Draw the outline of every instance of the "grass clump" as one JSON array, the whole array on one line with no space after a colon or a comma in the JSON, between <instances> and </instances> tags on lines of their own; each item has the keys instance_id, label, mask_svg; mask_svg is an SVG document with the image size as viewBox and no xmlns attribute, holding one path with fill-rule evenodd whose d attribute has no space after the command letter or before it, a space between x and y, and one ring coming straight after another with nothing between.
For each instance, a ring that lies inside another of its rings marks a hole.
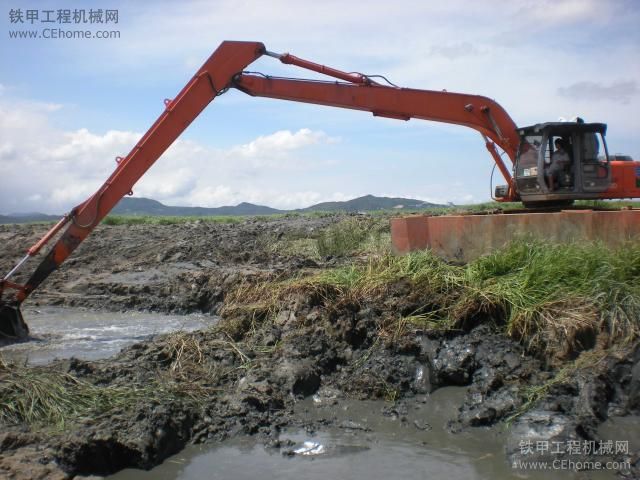
<instances>
[{"instance_id":1,"label":"grass clump","mask_svg":"<svg viewBox=\"0 0 640 480\"><path fill-rule=\"evenodd\" d=\"M0 357L0 422L7 424L16 424L21 423L54 425L62 428L71 419L98 415L117 407L130 405L156 396L158 392L156 388L132 385L120 386L97 386L67 373L46 367L31 367L9 364Z\"/></svg>"},{"instance_id":2,"label":"grass clump","mask_svg":"<svg viewBox=\"0 0 640 480\"><path fill-rule=\"evenodd\" d=\"M24 424L42 427L62 429L71 423L116 411L128 411L154 403L170 403L181 402L190 407L205 410L220 393L222 382L241 371L252 369L255 357L276 347L236 343L229 335L220 334L213 337L197 332L178 331L166 335L157 343L150 346L146 354L155 359L157 370L149 376L113 380L102 378L80 378L64 370L59 366L28 366L6 362L0 355L0 425L11 425ZM211 351L228 353L235 360L229 364L211 361Z\"/></svg>"},{"instance_id":3,"label":"grass clump","mask_svg":"<svg viewBox=\"0 0 640 480\"><path fill-rule=\"evenodd\" d=\"M165 360L165 368L159 373L158 377L167 390L176 396L181 397L198 406L205 407L220 391L219 383L237 369L249 369L252 363L248 353L228 335L224 338L205 339L199 332L186 332L180 331L166 335L162 344L162 353ZM218 363L210 361L210 354L211 350L231 352L238 361L236 366L223 366Z\"/></svg>"},{"instance_id":4,"label":"grass clump","mask_svg":"<svg viewBox=\"0 0 640 480\"><path fill-rule=\"evenodd\" d=\"M348 219L331 226L322 231L316 239L316 245L318 253L321 257L326 257L333 256L340 257L351 253L359 247L368 236L368 232L364 224L356 219Z\"/></svg>"},{"instance_id":5,"label":"grass clump","mask_svg":"<svg viewBox=\"0 0 640 480\"><path fill-rule=\"evenodd\" d=\"M404 329L410 327L457 329L468 329L479 323L489 321L500 327L505 334L521 342L530 350L554 362L563 362L576 357L581 351L627 344L640 336L640 243L628 243L614 249L599 243L558 244L523 238L515 241L494 253L461 266L449 264L429 251L414 252L403 256L395 256L389 253L369 256L366 261L326 270L308 277L257 285L243 285L236 295L229 295L229 301L249 307L253 315L250 321L263 320L278 312L278 306L290 300L294 294L313 295L328 305L338 305L344 300L352 303L379 302L383 304L399 287L404 311L396 317ZM394 331L394 325L386 325L387 330Z\"/></svg>"},{"instance_id":6,"label":"grass clump","mask_svg":"<svg viewBox=\"0 0 640 480\"><path fill-rule=\"evenodd\" d=\"M354 217L348 218L328 227L320 232L315 240L318 255L323 258L330 257L344 257L355 253L360 250L369 250L381 248L381 245L390 245L390 237L388 233L388 223L383 219L370 216L364 216L362 217Z\"/></svg>"},{"instance_id":7,"label":"grass clump","mask_svg":"<svg viewBox=\"0 0 640 480\"><path fill-rule=\"evenodd\" d=\"M631 243L612 249L600 243L551 244L533 240L520 240L493 254L479 259L467 265L464 272L464 291L455 306L495 312L502 315L507 334L538 351L545 350L562 358L571 356L576 352L594 347L597 338L606 346L632 340L638 337L640 324L640 244Z\"/></svg>"},{"instance_id":8,"label":"grass clump","mask_svg":"<svg viewBox=\"0 0 640 480\"><path fill-rule=\"evenodd\" d=\"M391 240L388 218L377 215L361 216L349 216L316 232L302 231L289 232L284 235L276 236L272 234L265 236L262 240L266 250L280 255L309 258L317 261L332 258L343 258L356 255L378 254L390 250ZM307 217L312 214L303 214Z\"/></svg>"}]
</instances>

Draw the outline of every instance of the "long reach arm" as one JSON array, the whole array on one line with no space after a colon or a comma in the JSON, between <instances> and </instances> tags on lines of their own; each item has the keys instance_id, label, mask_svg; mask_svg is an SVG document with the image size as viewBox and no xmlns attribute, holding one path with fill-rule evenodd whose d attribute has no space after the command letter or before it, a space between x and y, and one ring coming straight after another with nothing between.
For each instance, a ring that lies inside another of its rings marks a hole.
<instances>
[{"instance_id":1,"label":"long reach arm","mask_svg":"<svg viewBox=\"0 0 640 480\"><path fill-rule=\"evenodd\" d=\"M173 100L165 100L165 110L125 158L118 158L115 170L102 186L87 200L73 209L37 243L29 249L26 256L0 282L0 333L5 313L19 315L18 307L78 246L123 197L131 191L134 185L211 101L232 86L250 95L368 111L377 116L405 120L413 118L463 125L479 131L509 187L509 194L505 200L517 200L509 167L504 164L496 145L514 162L518 141L515 124L503 108L492 100L485 97L455 93L401 88L379 84L366 75L344 72L298 58L288 54L275 54L266 50L263 44L256 42L224 41ZM343 82L278 78L257 74L243 73L244 69L262 55L274 56L284 63L294 65L334 77ZM14 283L9 279L28 258L35 255L63 229L50 251L24 285ZM14 296L2 299L7 290L14 290Z\"/></svg>"}]
</instances>

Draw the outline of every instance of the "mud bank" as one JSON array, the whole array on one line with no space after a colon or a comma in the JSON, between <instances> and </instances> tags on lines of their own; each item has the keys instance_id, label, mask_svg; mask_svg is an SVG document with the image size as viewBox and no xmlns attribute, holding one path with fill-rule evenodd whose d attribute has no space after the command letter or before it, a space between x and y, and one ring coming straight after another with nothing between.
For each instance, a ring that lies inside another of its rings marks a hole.
<instances>
[{"instance_id":1,"label":"mud bank","mask_svg":"<svg viewBox=\"0 0 640 480\"><path fill-rule=\"evenodd\" d=\"M349 399L384 400L387 406L376 414L409 422L408 412L440 387L465 386L466 394L446 427L452 432L502 425L506 436L505 462L535 459L614 460L631 465L620 473L633 478L640 475L637 445L630 445L628 451L564 453L546 451L526 452L521 446L538 442L600 442L597 427L609 417L640 413L640 349L636 342L614 350L580 352L571 367L552 361L506 336L491 313L471 314L456 328L435 328L399 321L432 300L422 298L409 283L399 282L361 299L327 290L294 289L275 302L266 302L270 290L255 287L312 274L327 268L360 260L306 255L290 247L344 218L334 216L321 218L297 218L224 225L199 223L167 226L102 227L34 299L34 303L76 305L107 309L150 309L167 311L219 313L223 319L213 328L199 332L169 334L129 347L112 359L96 361L73 360L57 362L43 368L1 364L2 403L16 405L19 395L28 396L39 416L28 417L26 409L3 410L0 473L13 478L71 478L75 475L107 475L128 467L149 469L190 444L218 442L239 435L250 435L275 448L287 448L280 439L283 429L319 429L344 420L314 420L298 414L295 407L300 400L311 397L318 403L338 407ZM40 234L40 227L14 226L0 229L0 238L10 246L0 260L4 269L25 241ZM72 401L53 408L45 387ZM427 421L418 417L410 421L418 430L431 428ZM43 395L32 395L35 386L42 386Z\"/></svg>"},{"instance_id":2,"label":"mud bank","mask_svg":"<svg viewBox=\"0 0 640 480\"><path fill-rule=\"evenodd\" d=\"M240 279L260 275L276 276L302 268L318 266L316 262L301 256L296 252L289 253L278 248L279 241L285 237L292 243L299 239L306 239L325 228L342 220L343 215L325 215L313 217L295 216L268 220L248 219L239 223L217 223L197 221L171 225L137 225L99 226L65 263L31 297L30 304L76 306L114 310L149 310L176 313L204 312L213 314L220 306L225 292ZM7 273L24 254L25 250L43 236L50 226L44 225L0 225L0 270ZM18 283L23 282L47 251L43 250L38 256L30 261L13 279Z\"/></svg>"}]
</instances>

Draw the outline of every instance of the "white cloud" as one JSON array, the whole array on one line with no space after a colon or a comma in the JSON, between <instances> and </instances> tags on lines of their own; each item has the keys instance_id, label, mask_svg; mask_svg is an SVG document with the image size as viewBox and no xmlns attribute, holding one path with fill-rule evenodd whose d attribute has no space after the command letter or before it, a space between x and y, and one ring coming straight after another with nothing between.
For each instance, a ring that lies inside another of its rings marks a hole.
<instances>
[{"instance_id":1,"label":"white cloud","mask_svg":"<svg viewBox=\"0 0 640 480\"><path fill-rule=\"evenodd\" d=\"M49 104L37 102L29 101L12 102L11 100L4 100L0 105L0 131L18 130L25 132L27 131L35 133L44 125L48 124L48 119L46 114L52 112Z\"/></svg>"},{"instance_id":2,"label":"white cloud","mask_svg":"<svg viewBox=\"0 0 640 480\"><path fill-rule=\"evenodd\" d=\"M61 106L45 103L1 99L0 104L0 168L4 185L0 193L0 212L30 211L61 212L82 201L95 190L115 165L113 158L123 144L118 135L110 132L102 138L82 129L75 132L65 132L57 128L54 116Z\"/></svg>"},{"instance_id":3,"label":"white cloud","mask_svg":"<svg viewBox=\"0 0 640 480\"><path fill-rule=\"evenodd\" d=\"M102 135L91 133L85 128L72 132L62 132L60 141L56 146L40 145L41 155L57 162L66 168L80 170L82 174L92 176L97 165L109 163L115 168L115 157L124 155L140 137L138 133L112 130Z\"/></svg>"},{"instance_id":4,"label":"white cloud","mask_svg":"<svg viewBox=\"0 0 640 480\"><path fill-rule=\"evenodd\" d=\"M284 130L278 131L272 134L261 136L247 143L232 148L226 153L229 159L245 158L250 160L250 164L256 167L284 167L283 161L288 158L291 152L311 146L326 143L336 143L338 139L330 137L321 131L312 131L307 128L303 128L295 132ZM292 159L293 166L299 163Z\"/></svg>"},{"instance_id":5,"label":"white cloud","mask_svg":"<svg viewBox=\"0 0 640 480\"><path fill-rule=\"evenodd\" d=\"M84 199L88 198L95 190L91 185L85 184L69 184L69 185L57 187L46 193L49 201L56 205L66 205L70 206L79 203ZM31 195L26 198L41 198L41 195ZM67 211L69 208L65 208Z\"/></svg>"},{"instance_id":6,"label":"white cloud","mask_svg":"<svg viewBox=\"0 0 640 480\"><path fill-rule=\"evenodd\" d=\"M610 20L610 10L604 2L600 0L536 0L531 2L526 2L522 12L530 22L534 22L538 21L543 22L547 26L552 26L572 24L588 21L599 21L604 22Z\"/></svg>"},{"instance_id":7,"label":"white cloud","mask_svg":"<svg viewBox=\"0 0 640 480\"><path fill-rule=\"evenodd\" d=\"M440 55L450 59L455 59L468 56L475 55L480 53L477 47L468 42L459 42L461 43L456 43L437 45L433 45L430 50L431 55Z\"/></svg>"},{"instance_id":8,"label":"white cloud","mask_svg":"<svg viewBox=\"0 0 640 480\"><path fill-rule=\"evenodd\" d=\"M180 197L188 197L193 193L197 186L197 181L198 177L195 170L190 168L179 168L175 170L166 167L158 169L153 174L149 173L150 181L141 181L135 188L135 195L160 200L160 199Z\"/></svg>"},{"instance_id":9,"label":"white cloud","mask_svg":"<svg viewBox=\"0 0 640 480\"><path fill-rule=\"evenodd\" d=\"M189 206L224 206L236 204L240 201L247 201L246 199L238 200L239 196L238 192L233 190L229 185L207 185L196 190L189 196L190 202Z\"/></svg>"},{"instance_id":10,"label":"white cloud","mask_svg":"<svg viewBox=\"0 0 640 480\"><path fill-rule=\"evenodd\" d=\"M256 157L262 155L268 156L275 155L281 155L289 151L316 144L328 139L327 135L323 132L313 132L307 128L303 128L294 133L288 130L278 131L272 134L264 136L260 136L256 139L248 143L232 149L230 155L239 155L245 157Z\"/></svg>"},{"instance_id":11,"label":"white cloud","mask_svg":"<svg viewBox=\"0 0 640 480\"><path fill-rule=\"evenodd\" d=\"M337 141L323 132L302 128L294 132L286 130L260 136L243 144L224 150L214 149L189 140L177 140L151 168L134 187L135 194L175 204L209 206L216 206L249 201L285 208L294 208L328 196L319 192L294 189L288 193L285 186L290 179L285 171L324 166L325 161L313 158L313 148ZM111 130L103 134L92 132L85 128L69 132L56 128L53 116L56 112L45 104L15 101L10 105L0 101L0 169L3 173L4 188L0 192L0 212L35 211L62 213L89 197L106 179L116 167L115 156L125 156L141 137L141 133ZM264 181L271 183L267 188L262 186Z\"/></svg>"},{"instance_id":12,"label":"white cloud","mask_svg":"<svg viewBox=\"0 0 640 480\"><path fill-rule=\"evenodd\" d=\"M558 93L563 96L575 99L584 99L596 101L611 101L624 104L628 104L633 96L638 95L638 87L636 81L632 80L626 81L617 81L607 85L599 82L585 81L578 82L568 86L559 88Z\"/></svg>"}]
</instances>

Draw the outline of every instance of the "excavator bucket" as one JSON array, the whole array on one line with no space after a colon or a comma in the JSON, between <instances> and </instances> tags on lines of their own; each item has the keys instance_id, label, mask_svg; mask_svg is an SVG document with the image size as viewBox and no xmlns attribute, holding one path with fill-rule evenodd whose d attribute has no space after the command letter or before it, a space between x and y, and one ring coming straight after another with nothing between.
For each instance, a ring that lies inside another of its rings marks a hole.
<instances>
[{"instance_id":1,"label":"excavator bucket","mask_svg":"<svg viewBox=\"0 0 640 480\"><path fill-rule=\"evenodd\" d=\"M27 339L29 333L29 329L22 316L19 306L7 304L0 304L0 343L10 343L20 341Z\"/></svg>"}]
</instances>

